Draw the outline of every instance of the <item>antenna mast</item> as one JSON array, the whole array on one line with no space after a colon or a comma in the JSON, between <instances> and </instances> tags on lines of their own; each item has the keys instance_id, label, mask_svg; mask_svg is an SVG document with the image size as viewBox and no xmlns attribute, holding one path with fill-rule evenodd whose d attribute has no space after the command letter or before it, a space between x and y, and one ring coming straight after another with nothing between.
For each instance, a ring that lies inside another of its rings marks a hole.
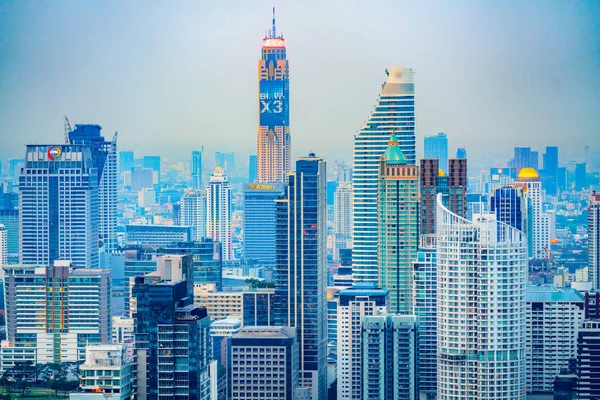
<instances>
[{"instance_id":1,"label":"antenna mast","mask_svg":"<svg viewBox=\"0 0 600 400\"><path fill-rule=\"evenodd\" d=\"M277 37L276 34L275 16L275 7L273 7L273 11L272 28L272 38L276 38Z\"/></svg>"},{"instance_id":2,"label":"antenna mast","mask_svg":"<svg viewBox=\"0 0 600 400\"><path fill-rule=\"evenodd\" d=\"M69 135L72 131L72 128L67 116L65 114L64 117L64 130L65 140L65 144L70 144L70 140Z\"/></svg>"}]
</instances>

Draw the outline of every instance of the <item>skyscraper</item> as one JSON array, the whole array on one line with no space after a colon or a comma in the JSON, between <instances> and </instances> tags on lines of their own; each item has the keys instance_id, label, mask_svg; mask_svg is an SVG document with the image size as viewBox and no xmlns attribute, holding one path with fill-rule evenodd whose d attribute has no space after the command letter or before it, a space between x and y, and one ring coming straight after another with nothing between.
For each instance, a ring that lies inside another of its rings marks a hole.
<instances>
[{"instance_id":1,"label":"skyscraper","mask_svg":"<svg viewBox=\"0 0 600 400\"><path fill-rule=\"evenodd\" d=\"M422 234L431 234L435 233L436 221L435 202L438 193L444 194L443 201L446 206L454 213L462 217L466 216L466 211L467 203L466 199L467 183L467 159L449 159L449 171L444 171L439 168L439 160L435 159L420 159L420 192L421 196L420 213L420 228Z\"/></svg>"},{"instance_id":2,"label":"skyscraper","mask_svg":"<svg viewBox=\"0 0 600 400\"><path fill-rule=\"evenodd\" d=\"M586 167L586 163L577 163L575 169L575 189L578 190L584 189L586 186L587 174Z\"/></svg>"},{"instance_id":3,"label":"skyscraper","mask_svg":"<svg viewBox=\"0 0 600 400\"><path fill-rule=\"evenodd\" d=\"M586 400L594 400L600 398L600 386L597 384L600 379L600 370L598 366L600 362L600 320L587 320L583 321L578 331L577 373L578 377L577 390L577 399Z\"/></svg>"},{"instance_id":4,"label":"skyscraper","mask_svg":"<svg viewBox=\"0 0 600 400\"><path fill-rule=\"evenodd\" d=\"M354 220L353 235L353 280L376 283L378 279L377 246L377 181L380 157L385 152L392 131L396 131L400 148L407 160L408 165L415 165L415 140L414 71L410 69L393 66L387 73L387 78L382 88L377 104L365 124L354 137L353 164L353 186L354 190L353 205Z\"/></svg>"},{"instance_id":5,"label":"skyscraper","mask_svg":"<svg viewBox=\"0 0 600 400\"><path fill-rule=\"evenodd\" d=\"M490 212L495 214L497 221L507 224L527 235L531 228L530 223L528 204L528 200L522 187L504 186L493 189L490 199Z\"/></svg>"},{"instance_id":6,"label":"skyscraper","mask_svg":"<svg viewBox=\"0 0 600 400\"><path fill-rule=\"evenodd\" d=\"M259 264L270 266L275 266L275 238L276 216L276 207L275 200L284 193L284 185L280 182L274 182L269 184L252 183L244 184L243 189L243 253L245 259L256 259Z\"/></svg>"},{"instance_id":7,"label":"skyscraper","mask_svg":"<svg viewBox=\"0 0 600 400\"><path fill-rule=\"evenodd\" d=\"M295 327L300 349L300 385L310 387L313 400L322 400L327 398L326 378L326 340L327 336L326 317L326 235L327 231L326 214L326 162L312 154L307 157L298 159L296 163L296 172L289 174L289 183L283 196L276 201L277 222L276 229L276 289L275 293L277 325Z\"/></svg>"},{"instance_id":8,"label":"skyscraper","mask_svg":"<svg viewBox=\"0 0 600 400\"><path fill-rule=\"evenodd\" d=\"M134 152L132 151L122 151L120 152L119 153L119 174L122 174L123 172L130 171L134 166Z\"/></svg>"},{"instance_id":9,"label":"skyscraper","mask_svg":"<svg viewBox=\"0 0 600 400\"><path fill-rule=\"evenodd\" d=\"M413 262L417 254L419 233L418 225L419 221L418 170L416 165L409 165L400 148L395 133L392 133L386 152L381 157L379 170L378 193L378 261L379 265L378 276L380 286L390 290L390 312L397 314L413 314Z\"/></svg>"},{"instance_id":10,"label":"skyscraper","mask_svg":"<svg viewBox=\"0 0 600 400\"><path fill-rule=\"evenodd\" d=\"M424 138L424 159L438 159L440 168L447 173L448 169L448 141L447 137L445 133L439 133L436 135L429 136Z\"/></svg>"},{"instance_id":11,"label":"skyscraper","mask_svg":"<svg viewBox=\"0 0 600 400\"><path fill-rule=\"evenodd\" d=\"M258 182L263 183L279 181L283 182L287 173L291 171L291 138L289 126L289 69L284 39L282 35L277 35L275 24L275 9L273 9L272 27L263 40L261 51L261 58L258 63L259 93L258 103L259 107L259 122L257 148L258 166Z\"/></svg>"},{"instance_id":12,"label":"skyscraper","mask_svg":"<svg viewBox=\"0 0 600 400\"><path fill-rule=\"evenodd\" d=\"M7 237L8 237L6 227L2 224L0 224L0 268L5 265L7 264L8 254L8 250L7 246L8 242ZM5 273L2 271L0 271L0 276L1 276Z\"/></svg>"},{"instance_id":13,"label":"skyscraper","mask_svg":"<svg viewBox=\"0 0 600 400\"><path fill-rule=\"evenodd\" d=\"M351 183L341 183L334 193L334 202L333 206L334 210L334 222L333 231L336 243L335 248L338 253L340 249L352 248L352 213L353 205L352 201L353 191ZM339 259L339 254L335 254L334 255L334 259Z\"/></svg>"},{"instance_id":14,"label":"skyscraper","mask_svg":"<svg viewBox=\"0 0 600 400\"><path fill-rule=\"evenodd\" d=\"M226 173L230 174L234 171L235 165L235 153L231 152L215 152L215 162L216 166L221 166Z\"/></svg>"},{"instance_id":15,"label":"skyscraper","mask_svg":"<svg viewBox=\"0 0 600 400\"><path fill-rule=\"evenodd\" d=\"M202 179L202 174L203 170L202 165L202 151L195 150L197 151L192 151L191 169L192 183L192 189L197 190L203 190Z\"/></svg>"},{"instance_id":16,"label":"skyscraper","mask_svg":"<svg viewBox=\"0 0 600 400\"><path fill-rule=\"evenodd\" d=\"M590 271L593 289L600 290L600 195L594 192L590 199L588 209L588 266Z\"/></svg>"},{"instance_id":17,"label":"skyscraper","mask_svg":"<svg viewBox=\"0 0 600 400\"><path fill-rule=\"evenodd\" d=\"M532 151L530 147L514 147L514 157L508 162L508 167L515 168L517 172L524 168L532 168L536 170L538 169L538 151Z\"/></svg>"},{"instance_id":18,"label":"skyscraper","mask_svg":"<svg viewBox=\"0 0 600 400\"><path fill-rule=\"evenodd\" d=\"M101 127L98 125L77 124L74 129L68 133L69 144L89 146L93 151L92 160L98 172L98 233L105 252L114 252L117 247L117 178L118 174L117 167L117 133L115 133L111 141L107 141L101 135Z\"/></svg>"},{"instance_id":19,"label":"skyscraper","mask_svg":"<svg viewBox=\"0 0 600 400\"><path fill-rule=\"evenodd\" d=\"M558 168L559 162L558 157L559 148L555 146L546 146L546 152L543 156L543 167L544 177L543 184L545 188L547 194L552 196L556 196L558 192L558 179Z\"/></svg>"},{"instance_id":20,"label":"skyscraper","mask_svg":"<svg viewBox=\"0 0 600 400\"><path fill-rule=\"evenodd\" d=\"M232 238L232 226L231 222L232 212L232 208L231 187L222 167L218 166L215 170L206 189L206 236L222 243L222 260L228 260L233 259Z\"/></svg>"},{"instance_id":21,"label":"skyscraper","mask_svg":"<svg viewBox=\"0 0 600 400\"><path fill-rule=\"evenodd\" d=\"M248 181L251 183L255 183L257 181L258 177L258 160L257 155L250 155L249 158L249 177Z\"/></svg>"},{"instance_id":22,"label":"skyscraper","mask_svg":"<svg viewBox=\"0 0 600 400\"><path fill-rule=\"evenodd\" d=\"M528 242L530 243L529 256L535 258L543 258L545 248L548 244L543 242L542 226L542 190L540 178L536 170L532 168L523 168L518 172L516 185L523 188L530 203L531 210L529 213L531 220L531 230L527 232L529 237Z\"/></svg>"},{"instance_id":23,"label":"skyscraper","mask_svg":"<svg viewBox=\"0 0 600 400\"><path fill-rule=\"evenodd\" d=\"M475 215L472 222L458 216L445 207L440 193L437 200L437 219L438 361L438 400L487 398L518 400L523 398L525 389L525 287L527 276L527 247L525 235L513 227L498 222L493 214ZM502 302L497 301L501 292Z\"/></svg>"},{"instance_id":24,"label":"skyscraper","mask_svg":"<svg viewBox=\"0 0 600 400\"><path fill-rule=\"evenodd\" d=\"M66 145L62 146L34 145L26 145L26 162L19 180L19 203L21 211L20 228L20 263L25 264L50 265L57 259L69 259L79 267L90 268L97 268L99 264L99 238L98 179L99 175L92 148L86 145Z\"/></svg>"},{"instance_id":25,"label":"skyscraper","mask_svg":"<svg viewBox=\"0 0 600 400\"><path fill-rule=\"evenodd\" d=\"M201 241L206 235L206 201L205 192L194 189L185 192L180 199L180 225L193 227L194 231L194 241Z\"/></svg>"},{"instance_id":26,"label":"skyscraper","mask_svg":"<svg viewBox=\"0 0 600 400\"><path fill-rule=\"evenodd\" d=\"M363 359L362 349L367 344L362 342L361 321L366 316L386 314L388 310L388 290L378 288L373 284L356 284L351 288L343 290L338 293L339 299L337 310L337 332L339 340L337 340L337 355L338 359L337 372L337 399L352 400L363 400L363 383L364 377L362 365Z\"/></svg>"},{"instance_id":27,"label":"skyscraper","mask_svg":"<svg viewBox=\"0 0 600 400\"><path fill-rule=\"evenodd\" d=\"M467 153L466 148L458 148L456 154L456 158L459 159L466 159L467 157Z\"/></svg>"},{"instance_id":28,"label":"skyscraper","mask_svg":"<svg viewBox=\"0 0 600 400\"><path fill-rule=\"evenodd\" d=\"M160 182L161 168L161 157L159 156L144 156L143 159L143 168L147 168L151 169L155 172L156 176L156 178L155 182Z\"/></svg>"}]
</instances>

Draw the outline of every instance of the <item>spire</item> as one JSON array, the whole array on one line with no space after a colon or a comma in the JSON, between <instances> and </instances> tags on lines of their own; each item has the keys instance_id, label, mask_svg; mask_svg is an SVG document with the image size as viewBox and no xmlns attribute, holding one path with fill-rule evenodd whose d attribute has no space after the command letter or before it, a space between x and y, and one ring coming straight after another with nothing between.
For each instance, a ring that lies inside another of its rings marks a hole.
<instances>
[{"instance_id":1,"label":"spire","mask_svg":"<svg viewBox=\"0 0 600 400\"><path fill-rule=\"evenodd\" d=\"M399 164L406 165L407 161L400 148L397 137L394 130L388 142L388 146L383 156L384 160L387 164L392 164L397 165Z\"/></svg>"},{"instance_id":2,"label":"spire","mask_svg":"<svg viewBox=\"0 0 600 400\"><path fill-rule=\"evenodd\" d=\"M272 38L276 38L277 37L276 33L275 16L275 7L273 7L273 11L272 28Z\"/></svg>"}]
</instances>

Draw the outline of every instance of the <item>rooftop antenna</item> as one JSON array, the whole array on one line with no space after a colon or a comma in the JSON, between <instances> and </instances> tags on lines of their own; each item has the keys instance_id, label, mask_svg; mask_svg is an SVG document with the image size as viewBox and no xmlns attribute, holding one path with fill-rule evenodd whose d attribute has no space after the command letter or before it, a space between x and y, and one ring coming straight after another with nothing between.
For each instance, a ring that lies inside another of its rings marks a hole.
<instances>
[{"instance_id":1,"label":"rooftop antenna","mask_svg":"<svg viewBox=\"0 0 600 400\"><path fill-rule=\"evenodd\" d=\"M69 135L72 131L72 128L67 116L65 114L64 117L64 130L65 140L65 144L70 144L70 140Z\"/></svg>"},{"instance_id":2,"label":"rooftop antenna","mask_svg":"<svg viewBox=\"0 0 600 400\"><path fill-rule=\"evenodd\" d=\"M272 28L272 38L276 38L277 37L276 34L275 16L275 7L273 7L273 11Z\"/></svg>"}]
</instances>

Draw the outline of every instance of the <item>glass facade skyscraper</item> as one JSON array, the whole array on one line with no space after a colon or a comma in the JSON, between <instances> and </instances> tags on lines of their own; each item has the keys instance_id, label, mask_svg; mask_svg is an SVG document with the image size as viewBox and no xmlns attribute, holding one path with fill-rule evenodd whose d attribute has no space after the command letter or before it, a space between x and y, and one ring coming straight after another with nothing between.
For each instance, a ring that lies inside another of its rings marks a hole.
<instances>
[{"instance_id":1,"label":"glass facade skyscraper","mask_svg":"<svg viewBox=\"0 0 600 400\"><path fill-rule=\"evenodd\" d=\"M276 213L275 200L283 194L284 188L283 183L277 182L267 184L254 183L244 184L243 191L243 253L245 259L256 259L259 264L270 266L275 266L275 235Z\"/></svg>"},{"instance_id":2,"label":"glass facade skyscraper","mask_svg":"<svg viewBox=\"0 0 600 400\"><path fill-rule=\"evenodd\" d=\"M202 181L202 174L203 170L202 165L202 151L192 151L191 169L192 185L192 189L197 190L203 190Z\"/></svg>"},{"instance_id":3,"label":"glass facade skyscraper","mask_svg":"<svg viewBox=\"0 0 600 400\"><path fill-rule=\"evenodd\" d=\"M283 182L287 174L291 169L291 138L289 126L289 69L284 38L276 33L275 20L275 12L273 8L273 16L272 27L263 40L261 51L261 58L258 63L259 91L258 105L259 109L259 122L257 148L258 166L258 182L265 183L278 181Z\"/></svg>"},{"instance_id":4,"label":"glass facade skyscraper","mask_svg":"<svg viewBox=\"0 0 600 400\"><path fill-rule=\"evenodd\" d=\"M379 161L386 149L393 130L397 134L399 145L409 165L415 165L415 109L414 72L410 69L393 66L388 72L387 80L383 85L377 104L365 124L354 137L353 172L354 203L353 210L353 280L377 283L378 277L377 246L377 190Z\"/></svg>"},{"instance_id":5,"label":"glass facade skyscraper","mask_svg":"<svg viewBox=\"0 0 600 400\"><path fill-rule=\"evenodd\" d=\"M44 145L27 145L25 165L19 178L19 203L21 211L20 226L20 263L26 264L51 265L57 259L70 260L79 267L90 268L97 268L99 264L99 199L98 179L99 175L92 148L86 145L66 145L62 146Z\"/></svg>"},{"instance_id":6,"label":"glass facade skyscraper","mask_svg":"<svg viewBox=\"0 0 600 400\"><path fill-rule=\"evenodd\" d=\"M282 198L276 200L276 288L275 292L276 310L276 324L296 328L300 350L300 385L310 387L312 392L312 399L323 400L327 398L326 377L326 343L327 335L326 318L327 314L326 291L326 236L327 232L326 211L326 164L324 159L311 155L296 161L296 172L289 174L289 183Z\"/></svg>"},{"instance_id":7,"label":"glass facade skyscraper","mask_svg":"<svg viewBox=\"0 0 600 400\"><path fill-rule=\"evenodd\" d=\"M437 135L429 136L424 138L424 159L439 159L439 167L446 173L448 173L448 141L447 137L445 133L438 133Z\"/></svg>"}]
</instances>

